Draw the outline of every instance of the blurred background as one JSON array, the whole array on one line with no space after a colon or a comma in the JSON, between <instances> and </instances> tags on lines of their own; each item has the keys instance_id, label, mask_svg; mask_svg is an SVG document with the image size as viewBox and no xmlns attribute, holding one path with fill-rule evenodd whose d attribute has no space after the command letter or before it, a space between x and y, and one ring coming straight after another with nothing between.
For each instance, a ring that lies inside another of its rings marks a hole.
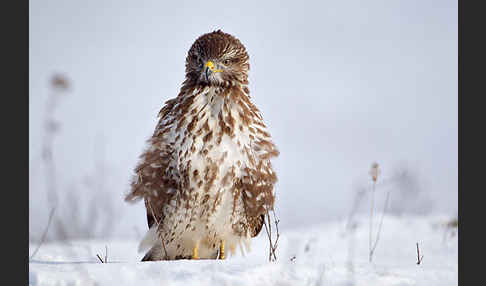
<instances>
[{"instance_id":1,"label":"blurred background","mask_svg":"<svg viewBox=\"0 0 486 286\"><path fill-rule=\"evenodd\" d=\"M276 211L281 221L281 230L345 218L355 209L356 201L371 189L370 166L377 161L381 171L377 181L376 202L380 209L386 192L390 190L389 213L399 216L410 214L423 215L435 213L457 216L458 178L457 1L250 1L93 1L30 0L29 15L29 239L39 241L52 213L52 224L47 235L48 240L139 237L147 230L143 203L128 205L123 199L135 164L155 126L158 112L165 101L177 95L183 79L186 53L195 39L202 34L218 29L236 36L246 47L250 56L250 87L252 99L261 111L281 154L274 162L278 175ZM369 208L357 205L357 214L368 215Z\"/></svg>"}]
</instances>

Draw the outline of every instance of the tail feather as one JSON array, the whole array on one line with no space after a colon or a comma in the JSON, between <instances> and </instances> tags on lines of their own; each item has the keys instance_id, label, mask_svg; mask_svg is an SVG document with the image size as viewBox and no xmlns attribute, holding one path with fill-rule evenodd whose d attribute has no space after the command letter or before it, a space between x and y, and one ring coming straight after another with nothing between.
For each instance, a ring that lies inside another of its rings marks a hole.
<instances>
[{"instance_id":1,"label":"tail feather","mask_svg":"<svg viewBox=\"0 0 486 286\"><path fill-rule=\"evenodd\" d=\"M146 253L144 257L143 257L141 261L143 262L144 261L152 261L156 260L152 257L152 250L150 250L150 251Z\"/></svg>"},{"instance_id":2,"label":"tail feather","mask_svg":"<svg viewBox=\"0 0 486 286\"><path fill-rule=\"evenodd\" d=\"M157 226L155 223L147 232L139 244L138 249L138 253L144 252L152 248L160 239L157 233Z\"/></svg>"}]
</instances>

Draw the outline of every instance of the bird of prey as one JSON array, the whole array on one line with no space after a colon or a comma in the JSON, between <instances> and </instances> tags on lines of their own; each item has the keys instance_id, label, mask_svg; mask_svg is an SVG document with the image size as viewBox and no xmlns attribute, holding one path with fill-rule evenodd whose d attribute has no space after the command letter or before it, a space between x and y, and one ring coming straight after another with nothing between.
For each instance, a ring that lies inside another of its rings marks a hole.
<instances>
[{"instance_id":1,"label":"bird of prey","mask_svg":"<svg viewBox=\"0 0 486 286\"><path fill-rule=\"evenodd\" d=\"M238 246L242 251L249 250L251 238L260 233L266 214L274 208L275 194L274 187L277 177L270 160L280 154L273 142L260 112L250 99L248 72L250 68L248 53L242 43L231 35L218 30L199 36L189 49L185 65L187 72L178 96L167 101L159 112L157 125L134 171L130 190L124 199L130 203L144 199L149 229L139 246L139 251L147 251L142 261L185 259L224 259L229 252L233 255Z\"/></svg>"}]
</instances>

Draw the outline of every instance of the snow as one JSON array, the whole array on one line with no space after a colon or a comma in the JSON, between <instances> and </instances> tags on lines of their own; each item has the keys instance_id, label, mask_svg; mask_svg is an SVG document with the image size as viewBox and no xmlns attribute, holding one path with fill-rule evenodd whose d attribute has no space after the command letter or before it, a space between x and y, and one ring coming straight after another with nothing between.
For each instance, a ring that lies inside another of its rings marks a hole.
<instances>
[{"instance_id":1,"label":"snow","mask_svg":"<svg viewBox=\"0 0 486 286\"><path fill-rule=\"evenodd\" d=\"M29 285L221 285L458 285L458 233L457 228L446 228L445 224L450 217L436 215L422 216L385 216L379 241L372 262L368 262L369 225L368 216L360 216L354 235L346 235L345 220L330 221L304 228L280 229L281 236L279 241L277 262L268 262L268 239L264 231L252 242L252 251L244 256L238 254L225 260L189 260L146 262L139 262L144 253L137 253L139 240L87 240L47 243L42 245L35 257L29 262ZM102 264L95 255L105 256L105 245L108 250L108 263ZM417 265L416 243L418 242L423 260L421 264ZM37 245L32 243L29 247L32 254ZM376 226L379 220L375 219Z\"/></svg>"}]
</instances>

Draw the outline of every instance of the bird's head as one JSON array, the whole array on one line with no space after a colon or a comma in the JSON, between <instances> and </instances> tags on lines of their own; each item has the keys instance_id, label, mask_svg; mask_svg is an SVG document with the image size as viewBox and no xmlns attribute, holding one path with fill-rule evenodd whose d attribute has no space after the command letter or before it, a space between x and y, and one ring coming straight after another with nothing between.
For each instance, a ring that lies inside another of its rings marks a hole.
<instances>
[{"instance_id":1,"label":"bird's head","mask_svg":"<svg viewBox=\"0 0 486 286\"><path fill-rule=\"evenodd\" d=\"M196 84L206 86L232 86L238 84L248 84L249 57L245 48L238 39L231 35L218 30L201 36L194 42L189 51L186 60L186 75L187 79Z\"/></svg>"}]
</instances>

